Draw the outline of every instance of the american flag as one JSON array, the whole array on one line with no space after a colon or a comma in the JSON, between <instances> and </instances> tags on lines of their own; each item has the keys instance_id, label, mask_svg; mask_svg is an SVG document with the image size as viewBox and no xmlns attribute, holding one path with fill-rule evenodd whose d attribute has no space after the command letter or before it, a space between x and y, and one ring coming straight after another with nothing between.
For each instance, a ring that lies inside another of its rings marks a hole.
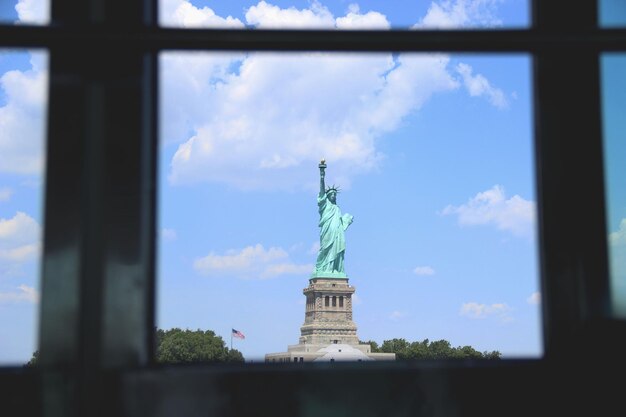
<instances>
[{"instance_id":1,"label":"american flag","mask_svg":"<svg viewBox=\"0 0 626 417\"><path fill-rule=\"evenodd\" d=\"M242 339L245 339L245 335L241 332L237 330L233 329L232 330L232 336Z\"/></svg>"}]
</instances>

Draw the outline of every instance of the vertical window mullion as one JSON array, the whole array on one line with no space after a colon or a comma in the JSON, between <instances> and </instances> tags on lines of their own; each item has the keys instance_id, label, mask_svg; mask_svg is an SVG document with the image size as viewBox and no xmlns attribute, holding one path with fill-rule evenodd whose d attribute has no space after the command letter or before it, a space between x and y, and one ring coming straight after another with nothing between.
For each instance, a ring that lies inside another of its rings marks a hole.
<instances>
[{"instance_id":1,"label":"vertical window mullion","mask_svg":"<svg viewBox=\"0 0 626 417\"><path fill-rule=\"evenodd\" d=\"M42 365L49 376L44 379L44 395L54 406L50 412L67 415L106 415L114 399L106 398L105 375L108 369L133 367L148 363L152 348L154 291L156 110L156 53L105 39L80 50L63 45L51 49L48 128L48 150L40 334L40 356ZM146 25L155 24L156 12L154 0L125 2L54 0L52 22L63 28L101 25L103 30L115 30L117 24L140 30Z\"/></svg>"},{"instance_id":2,"label":"vertical window mullion","mask_svg":"<svg viewBox=\"0 0 626 417\"><path fill-rule=\"evenodd\" d=\"M547 48L538 51L534 58L537 191L538 191L544 334L546 356L562 356L575 353L573 349L591 326L608 313L608 274L606 248L601 122L600 114L598 56L596 50L569 48L556 51ZM535 31L558 35L567 29L593 30L596 24L595 1L572 4L565 19L556 2L534 1Z\"/></svg>"}]
</instances>

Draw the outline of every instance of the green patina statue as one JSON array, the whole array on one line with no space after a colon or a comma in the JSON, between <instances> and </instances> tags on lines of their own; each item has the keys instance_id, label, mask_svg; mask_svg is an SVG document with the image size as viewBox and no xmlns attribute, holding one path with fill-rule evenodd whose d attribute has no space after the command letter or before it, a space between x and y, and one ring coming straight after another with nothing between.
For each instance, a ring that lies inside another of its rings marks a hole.
<instances>
[{"instance_id":1,"label":"green patina statue","mask_svg":"<svg viewBox=\"0 0 626 417\"><path fill-rule=\"evenodd\" d=\"M320 247L317 259L315 271L312 277L347 278L344 269L345 241L345 231L353 221L353 216L347 213L342 216L340 208L336 204L336 197L339 191L336 186L325 188L325 171L326 167L325 160L322 159L319 165L320 173L320 191L317 199L320 216L319 226L320 228Z\"/></svg>"}]
</instances>

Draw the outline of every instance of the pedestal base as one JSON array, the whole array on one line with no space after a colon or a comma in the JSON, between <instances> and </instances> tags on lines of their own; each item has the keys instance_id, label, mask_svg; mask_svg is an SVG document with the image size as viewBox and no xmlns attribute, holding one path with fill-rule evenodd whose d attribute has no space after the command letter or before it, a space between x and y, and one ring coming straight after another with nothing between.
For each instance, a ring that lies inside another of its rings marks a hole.
<instances>
[{"instance_id":1,"label":"pedestal base","mask_svg":"<svg viewBox=\"0 0 626 417\"><path fill-rule=\"evenodd\" d=\"M357 334L357 327L353 320L352 313L352 297L356 290L353 286L349 285L347 276L343 274L334 274L324 273L323 276L312 276L309 280L309 286L303 290L306 300L305 321L301 329L299 344L288 346L288 352L265 354L265 362L356 361L389 360L395 360L395 353L372 353L370 344L360 344Z\"/></svg>"},{"instance_id":2,"label":"pedestal base","mask_svg":"<svg viewBox=\"0 0 626 417\"><path fill-rule=\"evenodd\" d=\"M370 344L339 344L321 345L299 344L289 346L287 352L265 354L265 362L280 363L289 362L293 363L300 362L342 362L391 361L395 361L395 353L372 353Z\"/></svg>"},{"instance_id":3,"label":"pedestal base","mask_svg":"<svg viewBox=\"0 0 626 417\"><path fill-rule=\"evenodd\" d=\"M339 344L358 345L357 328L352 317L352 296L356 289L348 284L348 278L315 277L309 279L309 286L303 290L306 300L305 322L301 328L300 343L320 345Z\"/></svg>"}]
</instances>

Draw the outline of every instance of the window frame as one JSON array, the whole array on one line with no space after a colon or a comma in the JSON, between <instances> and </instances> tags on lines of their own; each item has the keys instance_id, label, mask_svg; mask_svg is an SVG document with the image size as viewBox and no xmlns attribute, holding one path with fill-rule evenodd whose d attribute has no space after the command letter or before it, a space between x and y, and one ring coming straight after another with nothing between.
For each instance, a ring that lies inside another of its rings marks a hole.
<instances>
[{"instance_id":1,"label":"window frame","mask_svg":"<svg viewBox=\"0 0 626 417\"><path fill-rule=\"evenodd\" d=\"M597 1L569 3L566 19L558 2L532 1L533 26L524 29L415 31L409 30L369 31L178 29L158 27L156 0L111 1L101 0L52 0L52 24L46 26L0 25L0 47L49 49L50 63L43 263L39 339L41 365L35 369L0 368L0 387L29 415L168 415L169 406L183 402L191 411L250 416L265 410L272 415L305 415L307 410L344 410L351 415L382 414L456 415L473 413L494 414L513 402L530 415L542 400L573 412L582 408L617 405L620 395L611 403L605 396L612 391L605 373L625 370L618 358L625 347L625 322L611 316L607 258L599 73L599 54L608 51L626 51L626 29L600 29L597 23ZM218 367L171 367L154 364L153 339L155 293L158 53L167 50L304 51L529 53L533 59L535 176L537 194L544 358L530 360L348 364L307 366L249 364ZM273 402L264 388L274 386L288 401ZM567 396L553 393L554 383L569 390ZM577 85L577 100L568 99L572 85ZM519 404L524 395L536 400ZM30 391L38 394L29 402ZM491 395L484 400L485 388Z\"/></svg>"}]
</instances>

